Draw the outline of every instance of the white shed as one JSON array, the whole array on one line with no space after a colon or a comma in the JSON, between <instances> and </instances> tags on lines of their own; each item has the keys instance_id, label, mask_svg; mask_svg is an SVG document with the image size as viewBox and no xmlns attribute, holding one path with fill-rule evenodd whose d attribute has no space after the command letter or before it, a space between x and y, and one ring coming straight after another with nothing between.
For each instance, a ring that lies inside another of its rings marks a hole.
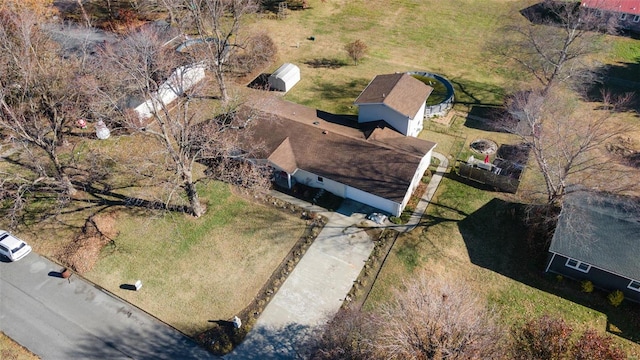
<instances>
[{"instance_id":1,"label":"white shed","mask_svg":"<svg viewBox=\"0 0 640 360\"><path fill-rule=\"evenodd\" d=\"M289 91L300 79L300 71L299 67L291 63L285 63L269 76L268 82L271 89L285 92Z\"/></svg>"}]
</instances>

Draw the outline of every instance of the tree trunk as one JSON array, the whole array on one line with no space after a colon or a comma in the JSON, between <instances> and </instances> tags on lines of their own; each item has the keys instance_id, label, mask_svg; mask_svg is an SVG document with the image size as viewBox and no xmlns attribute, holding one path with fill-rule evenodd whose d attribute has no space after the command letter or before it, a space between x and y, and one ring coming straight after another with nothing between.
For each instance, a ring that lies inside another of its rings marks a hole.
<instances>
[{"instance_id":1,"label":"tree trunk","mask_svg":"<svg viewBox=\"0 0 640 360\"><path fill-rule=\"evenodd\" d=\"M227 103L229 99L229 98L224 77L223 70L221 65L218 65L216 70L215 73L218 83L220 92L221 100L223 103Z\"/></svg>"},{"instance_id":2,"label":"tree trunk","mask_svg":"<svg viewBox=\"0 0 640 360\"><path fill-rule=\"evenodd\" d=\"M68 175L65 173L64 168L61 164L56 153L52 151L49 151L45 148L50 158L54 165L57 174L56 178L65 189L66 193L71 196L75 195L77 192Z\"/></svg>"},{"instance_id":3,"label":"tree trunk","mask_svg":"<svg viewBox=\"0 0 640 360\"><path fill-rule=\"evenodd\" d=\"M185 181L185 187L186 191L189 201L192 215L196 217L200 217L204 214L205 210L200 202L198 194L196 190L195 185L192 181Z\"/></svg>"}]
</instances>

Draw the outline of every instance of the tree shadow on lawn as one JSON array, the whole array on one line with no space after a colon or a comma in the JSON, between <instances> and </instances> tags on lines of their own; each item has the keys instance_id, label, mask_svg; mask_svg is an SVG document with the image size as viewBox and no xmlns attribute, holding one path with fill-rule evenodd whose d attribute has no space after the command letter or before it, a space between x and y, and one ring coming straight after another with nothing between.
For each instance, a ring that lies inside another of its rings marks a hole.
<instances>
[{"instance_id":1,"label":"tree shadow on lawn","mask_svg":"<svg viewBox=\"0 0 640 360\"><path fill-rule=\"evenodd\" d=\"M449 81L454 85L456 104L471 106L485 106L487 107L502 106L502 100L505 94L503 88L490 84L469 81L465 79L457 79L453 78Z\"/></svg>"},{"instance_id":2,"label":"tree shadow on lawn","mask_svg":"<svg viewBox=\"0 0 640 360\"><path fill-rule=\"evenodd\" d=\"M508 116L503 106L491 105L471 105L464 124L465 127L484 131L507 133L506 126L507 125L506 120Z\"/></svg>"},{"instance_id":3,"label":"tree shadow on lawn","mask_svg":"<svg viewBox=\"0 0 640 360\"><path fill-rule=\"evenodd\" d=\"M336 69L347 65L347 62L341 59L333 58L334 59L324 58L317 58L308 60L303 63L313 68L321 68Z\"/></svg>"},{"instance_id":4,"label":"tree shadow on lawn","mask_svg":"<svg viewBox=\"0 0 640 360\"><path fill-rule=\"evenodd\" d=\"M464 240L470 260L474 264L493 271L519 282L545 292L556 295L570 301L600 312L607 316L607 331L634 342L640 342L640 310L637 305L626 301L618 309L608 304L605 292L597 291L590 294L581 292L580 283L569 280L559 282L554 274L544 274L547 255L547 244L540 244L539 237L531 236L522 220L525 216L525 204L513 203L494 198L482 207L458 222L459 230Z\"/></svg>"},{"instance_id":5,"label":"tree shadow on lawn","mask_svg":"<svg viewBox=\"0 0 640 360\"><path fill-rule=\"evenodd\" d=\"M332 100L347 99L354 101L357 97L365 88L369 83L370 79L361 79L363 78L350 81L346 83L338 83L331 81L317 83L312 91L319 94L319 98Z\"/></svg>"},{"instance_id":6,"label":"tree shadow on lawn","mask_svg":"<svg viewBox=\"0 0 640 360\"><path fill-rule=\"evenodd\" d=\"M614 65L610 64L604 65L597 70L603 81L590 83L585 92L584 97L586 101L603 102L603 93L608 93L614 96L624 96L629 93L633 94L630 102L618 110L620 111L627 111L632 110L639 114L640 110L640 97L636 94L640 89L640 58L638 58L636 63L627 62Z\"/></svg>"}]
</instances>

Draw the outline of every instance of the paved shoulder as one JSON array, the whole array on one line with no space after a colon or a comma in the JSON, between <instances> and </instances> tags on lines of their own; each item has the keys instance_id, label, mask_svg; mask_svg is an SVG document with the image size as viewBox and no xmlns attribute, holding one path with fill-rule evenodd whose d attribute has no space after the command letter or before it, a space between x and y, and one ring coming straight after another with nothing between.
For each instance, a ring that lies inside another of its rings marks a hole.
<instances>
[{"instance_id":1,"label":"paved shoulder","mask_svg":"<svg viewBox=\"0 0 640 360\"><path fill-rule=\"evenodd\" d=\"M66 279L58 277L59 266L36 254L32 253L20 261L13 263L0 262L0 330L43 359L175 359L179 358L200 359L215 358L186 336L135 307L119 299L76 276Z\"/></svg>"}]
</instances>

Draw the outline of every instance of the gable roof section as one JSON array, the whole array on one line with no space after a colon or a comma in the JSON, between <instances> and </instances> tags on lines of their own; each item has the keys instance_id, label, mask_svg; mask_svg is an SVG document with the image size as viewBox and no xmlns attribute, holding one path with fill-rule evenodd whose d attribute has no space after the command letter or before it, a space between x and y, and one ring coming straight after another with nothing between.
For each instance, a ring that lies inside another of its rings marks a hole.
<instances>
[{"instance_id":1,"label":"gable roof section","mask_svg":"<svg viewBox=\"0 0 640 360\"><path fill-rule=\"evenodd\" d=\"M640 15L640 4L638 0L583 0L580 4L584 7L595 9L620 13L625 13L635 15Z\"/></svg>"},{"instance_id":2,"label":"gable roof section","mask_svg":"<svg viewBox=\"0 0 640 360\"><path fill-rule=\"evenodd\" d=\"M435 143L419 139L403 137L400 133L398 136L413 145L402 146L398 139L387 140L381 139L370 141L366 139L361 131L346 126L328 122L315 116L315 108L312 119L310 109L288 102L280 101L284 108L297 109L289 115L276 114L253 110L255 120L251 133L244 141L248 144L261 143L264 150L262 157L271 160L277 165L289 172L295 160L295 167L398 203L403 200L419 165L425 154L435 147Z\"/></svg>"},{"instance_id":3,"label":"gable roof section","mask_svg":"<svg viewBox=\"0 0 640 360\"><path fill-rule=\"evenodd\" d=\"M374 104L383 104L408 117L414 116L434 89L406 73L396 73L376 76L361 93L353 104L359 105Z\"/></svg>"},{"instance_id":4,"label":"gable roof section","mask_svg":"<svg viewBox=\"0 0 640 360\"><path fill-rule=\"evenodd\" d=\"M640 256L640 203L639 199L620 197L602 194L587 194L583 192L579 192L568 195L562 209L549 251L579 260L615 274L634 279L640 281L640 264L638 260Z\"/></svg>"},{"instance_id":5,"label":"gable roof section","mask_svg":"<svg viewBox=\"0 0 640 360\"><path fill-rule=\"evenodd\" d=\"M288 137L282 141L282 142L271 154L267 159L285 171L291 174L298 168L296 161L294 152Z\"/></svg>"}]
</instances>

